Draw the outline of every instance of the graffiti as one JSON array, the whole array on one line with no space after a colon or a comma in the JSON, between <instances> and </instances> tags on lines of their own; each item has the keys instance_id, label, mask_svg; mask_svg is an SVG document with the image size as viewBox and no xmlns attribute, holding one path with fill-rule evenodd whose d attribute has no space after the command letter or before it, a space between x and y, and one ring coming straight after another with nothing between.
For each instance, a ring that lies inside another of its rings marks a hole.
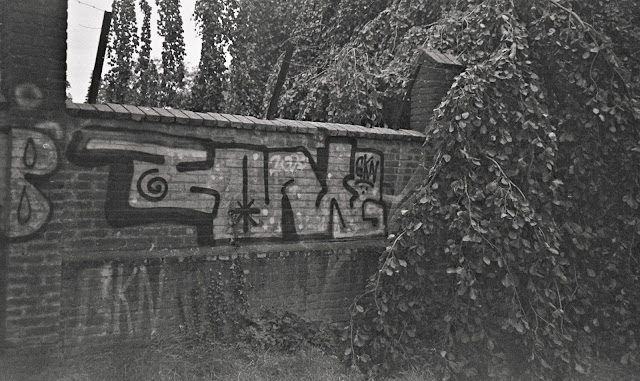
<instances>
[{"instance_id":1,"label":"graffiti","mask_svg":"<svg viewBox=\"0 0 640 381\"><path fill-rule=\"evenodd\" d=\"M377 180L377 175L380 164L380 160L373 155L364 154L357 157L355 165L356 167L356 172L357 182L361 183L365 183L373 188Z\"/></svg>"},{"instance_id":2,"label":"graffiti","mask_svg":"<svg viewBox=\"0 0 640 381\"><path fill-rule=\"evenodd\" d=\"M243 229L244 233L249 233L249 223L256 228L260 223L252 218L252 214L259 214L261 210L258 208L252 207L255 201L254 199L248 200L249 197L248 192L248 160L247 156L244 156L243 161L243 174L242 195L243 199L242 203L237 201L239 208L234 209L229 211L230 214L239 216L243 221Z\"/></svg>"},{"instance_id":3,"label":"graffiti","mask_svg":"<svg viewBox=\"0 0 640 381\"><path fill-rule=\"evenodd\" d=\"M67 151L68 159L81 166L110 166L105 213L106 219L112 226L122 227L163 222L169 222L195 226L199 245L214 245L235 240L245 242L357 237L383 235L386 230L386 208L382 198L383 154L376 150L358 148L355 139L330 137L314 156L304 147L268 147L261 145L234 143L220 143L206 139L188 138L158 133L144 134L98 127L91 127L75 133Z\"/></svg>"},{"instance_id":4,"label":"graffiti","mask_svg":"<svg viewBox=\"0 0 640 381\"><path fill-rule=\"evenodd\" d=\"M77 290L76 301L73 305L77 305L79 320L71 327L76 335L85 334L89 327L100 327L101 334L122 334L133 335L152 334L157 330L165 296L164 286L166 269L161 265L149 266L145 264L126 266L122 263L110 262L101 266L80 270L78 277L75 281Z\"/></svg>"},{"instance_id":5,"label":"graffiti","mask_svg":"<svg viewBox=\"0 0 640 381\"><path fill-rule=\"evenodd\" d=\"M280 171L288 173L293 174L307 170L304 156L299 155L294 153L287 155L273 155L270 159L270 165L269 174L272 175L276 172Z\"/></svg>"},{"instance_id":6,"label":"graffiti","mask_svg":"<svg viewBox=\"0 0 640 381\"><path fill-rule=\"evenodd\" d=\"M147 186L145 191L142 186L143 181L148 175L157 173L160 171L157 169L151 169L143 173L138 180L137 185L137 189L139 194L145 199L149 201L156 202L161 201L167 195L168 191L168 185L167 180L163 178L158 176L154 177L147 181Z\"/></svg>"},{"instance_id":7,"label":"graffiti","mask_svg":"<svg viewBox=\"0 0 640 381\"><path fill-rule=\"evenodd\" d=\"M37 108L43 103L44 97L42 90L39 87L32 83L22 83L15 87L14 92L15 99L18 106L25 108Z\"/></svg>"},{"instance_id":8,"label":"graffiti","mask_svg":"<svg viewBox=\"0 0 640 381\"><path fill-rule=\"evenodd\" d=\"M187 334L231 333L237 308L241 308L235 296L238 289L250 285L252 291L246 294L254 311L286 305L290 310L318 318L338 317L348 320L348 310L331 308L351 298L359 291L343 287L346 281L360 283L371 272L375 262L354 262L349 254L313 252L313 255L290 255L280 261L234 259L211 261L200 258L151 258L131 261L113 260L63 262L61 324L65 331L64 340L84 340L90 336L101 338L111 335L145 337L177 328ZM245 278L245 286L237 283L238 270Z\"/></svg>"},{"instance_id":9,"label":"graffiti","mask_svg":"<svg viewBox=\"0 0 640 381\"><path fill-rule=\"evenodd\" d=\"M11 239L19 239L29 237L38 232L46 225L50 217L52 210L50 201L40 191L37 186L39 181L46 179L57 168L58 162L57 150L51 137L43 133L34 130L20 129L11 129L11 203L8 215L8 222L5 234Z\"/></svg>"}]
</instances>

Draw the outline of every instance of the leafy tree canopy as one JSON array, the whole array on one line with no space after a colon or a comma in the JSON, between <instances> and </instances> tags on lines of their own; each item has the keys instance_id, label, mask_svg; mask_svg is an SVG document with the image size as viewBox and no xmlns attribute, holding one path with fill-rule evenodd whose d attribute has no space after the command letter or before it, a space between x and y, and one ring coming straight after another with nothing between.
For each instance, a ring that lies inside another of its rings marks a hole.
<instances>
[{"instance_id":1,"label":"leafy tree canopy","mask_svg":"<svg viewBox=\"0 0 640 381\"><path fill-rule=\"evenodd\" d=\"M134 0L114 0L112 7L112 25L109 36L108 55L110 69L105 76L105 84L104 89L105 97L110 101L121 103L131 103L133 97L130 90L133 84L134 72L134 56L138 50L138 45L139 41L137 31L135 4Z\"/></svg>"},{"instance_id":2,"label":"leafy tree canopy","mask_svg":"<svg viewBox=\"0 0 640 381\"><path fill-rule=\"evenodd\" d=\"M428 130L426 149L433 154L428 173L417 191L415 204L403 214L401 232L395 233L365 296L354 305L349 355L372 372L388 370L413 357L424 357L425 340L437 349L438 366L448 375L485 378L527 372L541 378L564 377L589 371L588 357L601 353L623 362L638 361L638 317L640 240L640 111L637 51L640 46L639 11L634 1L590 2L545 0L513 1L468 1L443 8L441 18L421 36L424 45L457 55L466 67L441 103Z\"/></svg>"}]
</instances>

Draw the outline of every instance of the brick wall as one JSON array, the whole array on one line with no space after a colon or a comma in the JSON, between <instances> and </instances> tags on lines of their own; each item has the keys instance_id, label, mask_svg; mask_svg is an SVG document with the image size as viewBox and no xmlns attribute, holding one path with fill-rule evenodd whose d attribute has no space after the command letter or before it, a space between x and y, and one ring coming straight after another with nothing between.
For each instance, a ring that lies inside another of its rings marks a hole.
<instances>
[{"instance_id":1,"label":"brick wall","mask_svg":"<svg viewBox=\"0 0 640 381\"><path fill-rule=\"evenodd\" d=\"M0 87L4 96L13 106L25 109L51 110L60 108L64 105L66 86L66 30L67 4L66 0L27 0L15 1L3 0L0 5L4 17L1 39L3 43L0 49L0 60L3 66Z\"/></svg>"},{"instance_id":2,"label":"brick wall","mask_svg":"<svg viewBox=\"0 0 640 381\"><path fill-rule=\"evenodd\" d=\"M424 173L423 133L406 130L370 129L356 126L283 120L264 121L249 117L122 105L65 104L66 0L0 0L0 247L0 348L44 347L145 339L156 333L178 330L189 333L226 331L212 323L211 315L221 300L232 298L233 282L240 275L246 279L248 301L253 311L269 308L292 310L310 318L346 320L350 303L362 290L366 277L373 273L387 233L396 229L397 218ZM436 75L423 68L412 95L412 123L426 123L428 110L446 84L423 88L441 74L453 77L454 70L435 62ZM428 54L426 61L444 59L436 54Z\"/></svg>"},{"instance_id":3,"label":"brick wall","mask_svg":"<svg viewBox=\"0 0 640 381\"><path fill-rule=\"evenodd\" d=\"M34 221L47 218L49 211L43 200L45 193L37 192L35 188L45 181L51 168L46 162L54 147L48 139L64 139L64 134L61 122L65 119L66 21L67 2L63 0L26 0L16 1L0 0L0 207L0 319L0 347L6 346L14 332L20 330L20 341L35 344L57 342L59 321L60 269L61 259L57 251L30 251L14 246L21 238L14 236L40 229ZM14 153L16 144L28 142L30 147L24 157L16 158ZM24 207L19 215L14 211L22 198L22 205L34 204L29 215ZM11 303L23 305L19 311L11 307ZM14 222L18 216L22 224L16 227ZM25 136L25 131L32 131L32 136Z\"/></svg>"},{"instance_id":4,"label":"brick wall","mask_svg":"<svg viewBox=\"0 0 640 381\"><path fill-rule=\"evenodd\" d=\"M72 345L110 340L137 340L158 332L180 329L195 333L214 329L207 317L213 307L209 294L213 283L229 296L232 268L242 266L252 312L267 308L292 310L313 319L346 320L351 300L363 290L365 280L374 270L398 206L411 192L406 186L423 159L422 135L414 131L364 128L357 126L283 120L266 121L248 117L121 105L68 104L65 116L40 128L11 128L10 203L5 232L11 242L7 248L6 346L57 344Z\"/></svg>"},{"instance_id":5,"label":"brick wall","mask_svg":"<svg viewBox=\"0 0 640 381\"><path fill-rule=\"evenodd\" d=\"M433 111L437 108L443 98L447 93L454 81L454 78L462 72L464 68L455 58L454 56L424 49L421 53L420 68L415 83L411 91L411 105L410 128L413 130L424 132L428 129L429 121L433 115Z\"/></svg>"}]
</instances>

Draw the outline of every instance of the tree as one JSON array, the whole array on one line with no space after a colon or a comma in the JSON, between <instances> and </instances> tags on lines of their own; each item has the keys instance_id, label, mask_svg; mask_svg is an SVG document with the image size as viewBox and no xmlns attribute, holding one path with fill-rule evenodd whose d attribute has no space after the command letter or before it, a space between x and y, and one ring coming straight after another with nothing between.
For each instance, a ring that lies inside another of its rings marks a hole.
<instances>
[{"instance_id":1,"label":"tree","mask_svg":"<svg viewBox=\"0 0 640 381\"><path fill-rule=\"evenodd\" d=\"M160 104L173 107L179 107L178 98L178 93L184 86L183 82L185 73L184 60L185 50L182 19L180 13L179 0L156 0L159 15L158 26L158 33L163 39L163 49L161 54L162 62L162 67L160 79L161 90L160 99Z\"/></svg>"},{"instance_id":2,"label":"tree","mask_svg":"<svg viewBox=\"0 0 640 381\"><path fill-rule=\"evenodd\" d=\"M134 77L134 56L137 51L139 42L137 30L135 4L133 0L114 0L112 6L112 25L109 36L109 42L108 55L110 68L109 72L105 75L105 97L108 102L123 103L130 103L132 99L132 94L131 90Z\"/></svg>"},{"instance_id":3,"label":"tree","mask_svg":"<svg viewBox=\"0 0 640 381\"><path fill-rule=\"evenodd\" d=\"M135 70L138 79L137 96L135 102L137 105L152 106L159 106L158 91L158 70L156 64L151 58L151 16L152 10L147 0L140 0L139 5L144 16L141 31L141 45L137 63Z\"/></svg>"},{"instance_id":4,"label":"tree","mask_svg":"<svg viewBox=\"0 0 640 381\"><path fill-rule=\"evenodd\" d=\"M283 95L279 105L279 116L288 118L355 123L366 125L384 125L381 115L382 99L388 96L397 97L406 87L410 71L409 66L419 39L424 32L423 26L435 21L440 13L439 3L434 1L380 0L371 1L351 0L320 2L310 0L294 3L281 0L268 2L241 1L235 40L230 50L233 58L231 69L231 92L230 107L236 112L261 116L270 97L272 87L287 46L294 45L295 49ZM276 10L265 17L266 7ZM280 25L276 31L270 25Z\"/></svg>"},{"instance_id":5,"label":"tree","mask_svg":"<svg viewBox=\"0 0 640 381\"><path fill-rule=\"evenodd\" d=\"M235 31L232 44L229 50L232 58L230 70L230 82L228 108L231 112L247 115L262 116L264 109L263 101L267 82L274 65L282 50L283 43L291 37L290 31L295 18L293 14L296 9L290 0L239 0Z\"/></svg>"},{"instance_id":6,"label":"tree","mask_svg":"<svg viewBox=\"0 0 640 381\"><path fill-rule=\"evenodd\" d=\"M586 373L590 367L586 358L597 351L624 362L639 361L637 332L640 322L637 301L640 296L639 216L640 188L640 101L637 95L639 81L630 75L640 68L634 52L640 47L637 9L632 1L610 2L585 2L552 0L512 1L489 0L443 3L442 16L433 26L425 25L410 34L422 37L422 44L456 55L466 66L435 113L425 145L433 156L422 184L416 191L416 202L404 215L401 230L390 237L390 243L366 294L354 304L350 353L359 364L373 372L391 369L413 357L424 357L425 342L435 349L441 370L479 379L524 372L542 378L568 378L572 372Z\"/></svg>"},{"instance_id":7,"label":"tree","mask_svg":"<svg viewBox=\"0 0 640 381\"><path fill-rule=\"evenodd\" d=\"M198 111L219 111L223 106L225 100L224 95L226 80L226 52L229 46L233 32L235 15L237 11L237 4L235 0L197 0L194 12L194 18L198 23L202 40L201 55L197 73L195 77L192 92L191 108Z\"/></svg>"}]
</instances>

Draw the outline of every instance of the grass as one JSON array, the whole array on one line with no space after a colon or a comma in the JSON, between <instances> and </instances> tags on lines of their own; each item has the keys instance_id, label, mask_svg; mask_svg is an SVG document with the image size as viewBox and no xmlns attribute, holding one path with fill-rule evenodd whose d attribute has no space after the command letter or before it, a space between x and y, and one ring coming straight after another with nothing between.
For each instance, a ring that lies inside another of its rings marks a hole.
<instances>
[{"instance_id":1,"label":"grass","mask_svg":"<svg viewBox=\"0 0 640 381\"><path fill-rule=\"evenodd\" d=\"M348 368L334 356L330 356L311 346L302 346L292 353L286 353L273 350L256 349L245 344L191 343L183 340L163 341L157 340L145 346L129 347L117 346L105 347L81 355L59 352L45 356L28 356L8 355L0 356L0 380L49 381L95 380L142 381L146 380L171 381L227 380L250 381L364 381L366 377L354 368ZM640 370L637 366L623 367L615 363L602 361L594 363L589 376L585 380L640 380ZM422 366L417 366L396 375L391 381L434 381L440 379L431 370Z\"/></svg>"},{"instance_id":2,"label":"grass","mask_svg":"<svg viewBox=\"0 0 640 381\"><path fill-rule=\"evenodd\" d=\"M276 380L339 381L364 380L364 376L355 369L346 368L337 358L326 355L319 350L311 347L301 348L290 354L269 350L260 350L242 345L220 344L187 344L183 342L162 342L156 341L144 347L130 348L106 348L100 352L78 356L56 354L43 357L26 359L15 356L5 356L0 359L0 380L56 380L60 381L83 380L153 380L163 381L178 380L182 381L197 380L244 380L267 381Z\"/></svg>"}]
</instances>

